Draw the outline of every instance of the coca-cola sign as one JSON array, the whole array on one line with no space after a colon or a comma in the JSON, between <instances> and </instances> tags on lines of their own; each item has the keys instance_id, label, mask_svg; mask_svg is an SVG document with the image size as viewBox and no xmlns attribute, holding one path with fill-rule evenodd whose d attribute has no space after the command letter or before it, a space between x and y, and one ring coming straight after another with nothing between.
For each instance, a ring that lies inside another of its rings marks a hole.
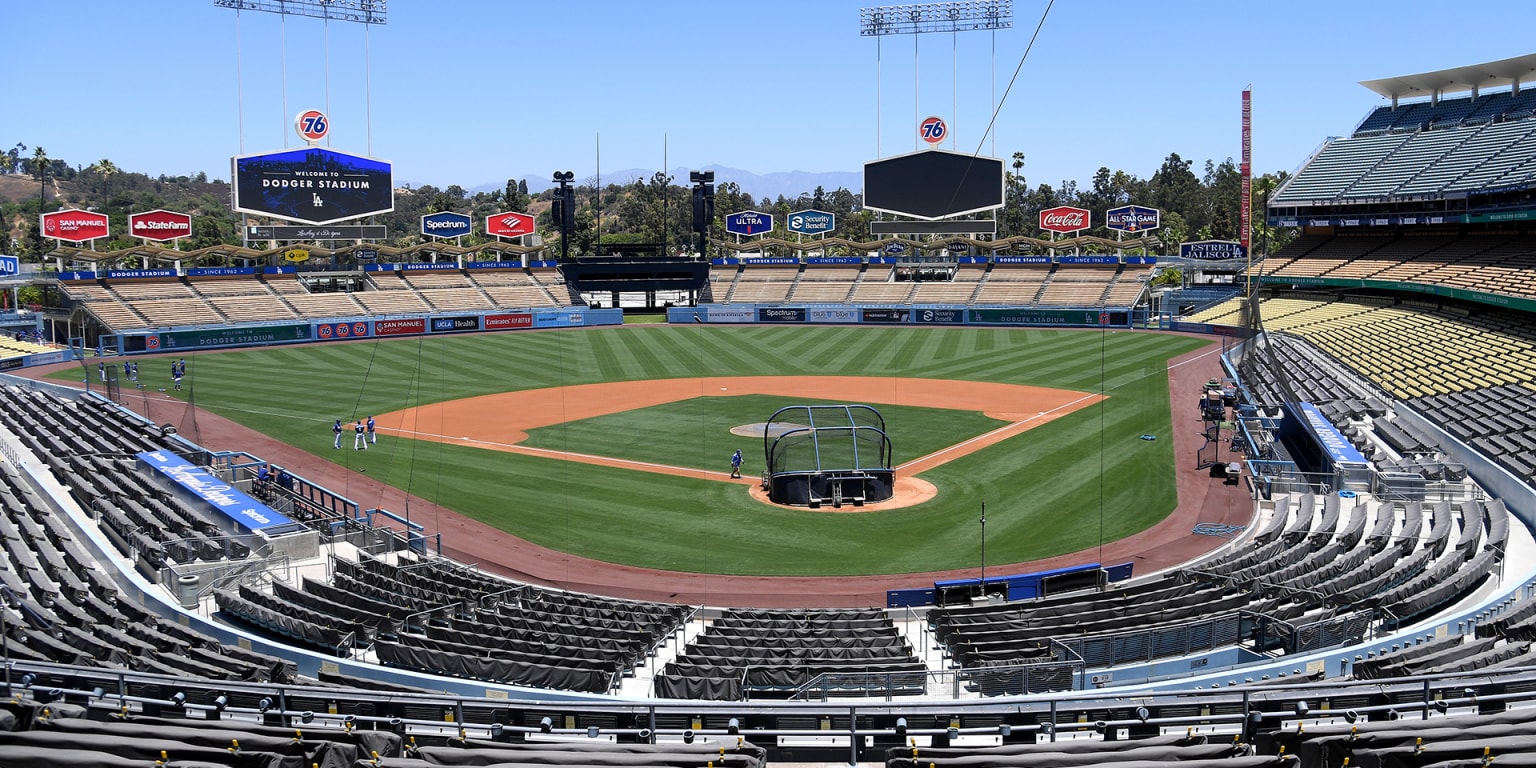
<instances>
[{"instance_id":1,"label":"coca-cola sign","mask_svg":"<svg viewBox=\"0 0 1536 768\"><path fill-rule=\"evenodd\" d=\"M129 228L131 236L156 241L168 241L191 236L191 217L187 214L162 210L155 210L150 212L131 214Z\"/></svg>"},{"instance_id":2,"label":"coca-cola sign","mask_svg":"<svg viewBox=\"0 0 1536 768\"><path fill-rule=\"evenodd\" d=\"M1059 206L1039 211L1039 227L1043 230L1061 233L1070 233L1090 228L1090 214L1089 210L1068 206Z\"/></svg>"}]
</instances>

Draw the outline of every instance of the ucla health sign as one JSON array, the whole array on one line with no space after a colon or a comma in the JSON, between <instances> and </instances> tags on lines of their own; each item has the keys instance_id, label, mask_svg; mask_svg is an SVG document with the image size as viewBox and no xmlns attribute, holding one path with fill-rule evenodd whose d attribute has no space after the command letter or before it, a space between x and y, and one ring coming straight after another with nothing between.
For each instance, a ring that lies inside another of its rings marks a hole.
<instances>
[{"instance_id":1,"label":"ucla health sign","mask_svg":"<svg viewBox=\"0 0 1536 768\"><path fill-rule=\"evenodd\" d=\"M137 453L137 458L144 464L182 489L212 506L231 520L253 531L294 524L291 520L230 485L220 478L210 474L202 467L190 464L182 457L167 451Z\"/></svg>"},{"instance_id":2,"label":"ucla health sign","mask_svg":"<svg viewBox=\"0 0 1536 768\"><path fill-rule=\"evenodd\" d=\"M443 238L467 236L472 232L473 220L469 215L453 212L441 212L421 216L421 235Z\"/></svg>"}]
</instances>

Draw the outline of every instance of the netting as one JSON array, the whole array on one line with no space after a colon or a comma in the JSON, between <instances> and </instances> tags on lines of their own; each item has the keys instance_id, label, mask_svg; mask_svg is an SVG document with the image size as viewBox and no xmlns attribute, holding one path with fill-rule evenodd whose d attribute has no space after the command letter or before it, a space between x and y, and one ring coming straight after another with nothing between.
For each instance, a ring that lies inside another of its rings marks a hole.
<instances>
[{"instance_id":1,"label":"netting","mask_svg":"<svg viewBox=\"0 0 1536 768\"><path fill-rule=\"evenodd\" d=\"M765 458L769 474L800 472L822 473L846 471L889 470L892 458L891 443L884 430L884 418L873 408L863 405L841 405L813 406L807 405L782 408L769 419L765 437ZM774 437L776 424L796 425Z\"/></svg>"}]
</instances>

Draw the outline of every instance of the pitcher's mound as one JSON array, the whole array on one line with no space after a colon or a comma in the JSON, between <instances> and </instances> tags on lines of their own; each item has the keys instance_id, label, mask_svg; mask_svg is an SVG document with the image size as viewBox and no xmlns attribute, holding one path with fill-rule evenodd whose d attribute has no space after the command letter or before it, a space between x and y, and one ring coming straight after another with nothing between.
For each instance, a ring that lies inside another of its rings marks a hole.
<instances>
[{"instance_id":1,"label":"pitcher's mound","mask_svg":"<svg viewBox=\"0 0 1536 768\"><path fill-rule=\"evenodd\" d=\"M923 503L936 497L937 489L932 483L916 477L898 476L895 481L892 498L886 501L856 506L845 504L840 508L836 508L829 504L824 504L817 509L807 511L828 512L868 512L898 509ZM762 488L760 484L754 484L749 491L752 498L763 503L782 508L790 508L775 504L769 499L767 491Z\"/></svg>"},{"instance_id":2,"label":"pitcher's mound","mask_svg":"<svg viewBox=\"0 0 1536 768\"><path fill-rule=\"evenodd\" d=\"M771 425L767 423L756 423L739 425L732 428L731 433L738 436L759 438L768 437L778 437L789 431L808 428L808 426L782 422L776 422Z\"/></svg>"}]
</instances>

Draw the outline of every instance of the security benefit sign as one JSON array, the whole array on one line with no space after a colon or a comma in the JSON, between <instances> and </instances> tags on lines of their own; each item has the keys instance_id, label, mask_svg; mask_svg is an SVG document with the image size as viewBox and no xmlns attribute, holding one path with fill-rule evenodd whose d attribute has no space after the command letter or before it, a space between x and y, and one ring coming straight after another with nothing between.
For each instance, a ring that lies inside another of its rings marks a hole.
<instances>
[{"instance_id":1,"label":"security benefit sign","mask_svg":"<svg viewBox=\"0 0 1536 768\"><path fill-rule=\"evenodd\" d=\"M318 147L234 157L232 161L235 184L235 211L271 216L311 224L326 224L393 211L392 167L389 162Z\"/></svg>"}]
</instances>

